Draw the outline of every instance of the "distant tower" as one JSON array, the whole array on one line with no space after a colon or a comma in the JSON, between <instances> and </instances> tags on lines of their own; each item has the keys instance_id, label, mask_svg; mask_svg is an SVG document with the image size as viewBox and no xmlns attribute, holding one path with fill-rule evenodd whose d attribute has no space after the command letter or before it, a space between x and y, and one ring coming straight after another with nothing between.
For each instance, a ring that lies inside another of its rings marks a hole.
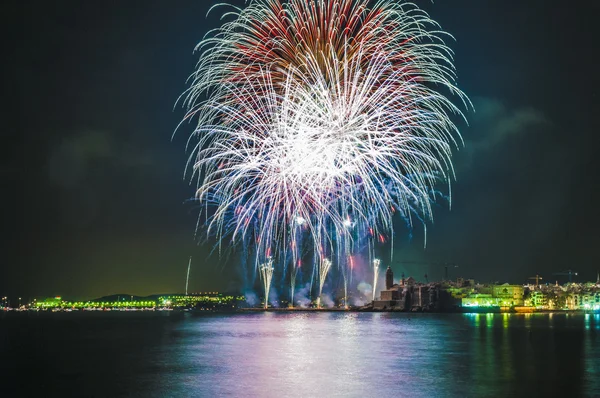
<instances>
[{"instance_id":1,"label":"distant tower","mask_svg":"<svg viewBox=\"0 0 600 398\"><path fill-rule=\"evenodd\" d=\"M392 288L393 284L393 272L390 266L389 265L386 271L386 290L390 290Z\"/></svg>"},{"instance_id":2,"label":"distant tower","mask_svg":"<svg viewBox=\"0 0 600 398\"><path fill-rule=\"evenodd\" d=\"M597 280L596 284L599 285L600 285L600 271L598 271L597 276Z\"/></svg>"}]
</instances>

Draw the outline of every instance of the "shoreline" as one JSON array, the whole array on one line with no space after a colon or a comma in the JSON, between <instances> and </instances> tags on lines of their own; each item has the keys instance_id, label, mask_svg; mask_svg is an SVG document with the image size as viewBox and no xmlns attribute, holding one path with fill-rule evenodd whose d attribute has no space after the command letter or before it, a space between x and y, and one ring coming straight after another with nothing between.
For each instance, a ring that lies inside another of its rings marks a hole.
<instances>
[{"instance_id":1,"label":"shoreline","mask_svg":"<svg viewBox=\"0 0 600 398\"><path fill-rule=\"evenodd\" d=\"M381 310L357 308L324 308L320 309L314 308L270 308L266 309L262 308L241 308L234 311L239 313L250 312L341 312L364 313L396 313L419 314L513 314L517 315L538 314L571 314L575 315L588 314L600 314L600 311L584 310L539 310L523 312L515 311L472 311L460 309L456 310L438 311L413 311L391 310Z\"/></svg>"},{"instance_id":2,"label":"shoreline","mask_svg":"<svg viewBox=\"0 0 600 398\"><path fill-rule=\"evenodd\" d=\"M306 313L333 312L337 313L341 312L354 313L396 313L419 314L512 314L519 315L542 314L551 315L555 314L560 315L580 315L587 314L600 315L600 310L551 310L507 311L503 311L495 309L491 310L473 310L462 308L433 311L405 311L397 309L387 310L359 307L341 308L337 307L331 308L308 308L296 307L294 308L242 308L223 310L204 310L189 308L175 308L121 309L80 309L74 310L70 309L52 310L1 310L0 314L17 313L39 313L43 314L58 313L128 313L133 312L146 313L150 312L163 313L181 313L204 314L233 314L266 312L281 313L305 312Z\"/></svg>"}]
</instances>

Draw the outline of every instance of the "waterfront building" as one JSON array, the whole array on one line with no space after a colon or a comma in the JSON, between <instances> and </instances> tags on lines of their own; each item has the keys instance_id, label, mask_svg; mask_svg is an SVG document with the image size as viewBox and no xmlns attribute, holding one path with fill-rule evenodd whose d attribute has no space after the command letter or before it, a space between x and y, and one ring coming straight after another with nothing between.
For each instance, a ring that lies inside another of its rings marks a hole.
<instances>
[{"instance_id":1,"label":"waterfront building","mask_svg":"<svg viewBox=\"0 0 600 398\"><path fill-rule=\"evenodd\" d=\"M464 288L459 290L455 288L452 291L456 298L460 298L463 307L492 307L507 308L519 306L523 306L524 302L524 287L520 285L510 285L508 283L500 285L477 285L467 292Z\"/></svg>"},{"instance_id":2,"label":"waterfront building","mask_svg":"<svg viewBox=\"0 0 600 398\"><path fill-rule=\"evenodd\" d=\"M521 285L510 285L506 283L502 285L492 285L492 297L499 300L498 301L502 306L522 306L524 303L524 287Z\"/></svg>"},{"instance_id":3,"label":"waterfront building","mask_svg":"<svg viewBox=\"0 0 600 398\"><path fill-rule=\"evenodd\" d=\"M530 292L528 299L526 300L525 301L524 305L530 307L541 308L539 309L544 308L547 306L548 302L546 295L540 290L535 290Z\"/></svg>"},{"instance_id":4,"label":"waterfront building","mask_svg":"<svg viewBox=\"0 0 600 398\"><path fill-rule=\"evenodd\" d=\"M461 298L461 303L463 307L498 307L500 306L497 299L494 299L491 294L478 294L476 293L463 298Z\"/></svg>"},{"instance_id":5,"label":"waterfront building","mask_svg":"<svg viewBox=\"0 0 600 398\"><path fill-rule=\"evenodd\" d=\"M373 300L373 308L375 309L390 310L399 307L401 298L403 297L403 289L404 291L403 281L399 284L393 284L393 272L388 265L386 272L386 290L382 290L380 293L380 300Z\"/></svg>"},{"instance_id":6,"label":"waterfront building","mask_svg":"<svg viewBox=\"0 0 600 398\"><path fill-rule=\"evenodd\" d=\"M382 290L380 293L380 301L397 301L401 299L402 293L401 287L399 285L395 285L390 288L391 289L386 290Z\"/></svg>"},{"instance_id":7,"label":"waterfront building","mask_svg":"<svg viewBox=\"0 0 600 398\"><path fill-rule=\"evenodd\" d=\"M406 278L402 277L398 284L393 284L393 272L389 266L386 272L386 290L380 291L380 299L373 302L373 309L380 310L409 311L436 311L453 309L457 309L460 303L441 283L430 283L426 284L418 283L414 278L410 277Z\"/></svg>"},{"instance_id":8,"label":"waterfront building","mask_svg":"<svg viewBox=\"0 0 600 398\"><path fill-rule=\"evenodd\" d=\"M600 291L580 291L582 292L572 293L571 296L570 305L569 309L580 310L600 310Z\"/></svg>"}]
</instances>

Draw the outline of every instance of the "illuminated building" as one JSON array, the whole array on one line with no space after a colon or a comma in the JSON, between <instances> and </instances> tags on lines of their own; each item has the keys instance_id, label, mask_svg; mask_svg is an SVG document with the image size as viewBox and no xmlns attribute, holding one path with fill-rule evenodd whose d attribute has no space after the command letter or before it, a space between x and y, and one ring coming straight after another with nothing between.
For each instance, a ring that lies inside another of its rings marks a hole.
<instances>
[{"instance_id":1,"label":"illuminated building","mask_svg":"<svg viewBox=\"0 0 600 398\"><path fill-rule=\"evenodd\" d=\"M583 291L577 293L571 294L571 298L570 303L571 304L570 309L577 310L600 310L600 291Z\"/></svg>"},{"instance_id":2,"label":"illuminated building","mask_svg":"<svg viewBox=\"0 0 600 398\"><path fill-rule=\"evenodd\" d=\"M407 311L445 311L458 308L459 303L447 290L443 289L441 284L437 283L420 284L412 276L405 279L404 275L398 284L393 284L393 272L389 266L386 272L386 290L381 291L379 300L373 300L373 309L378 310Z\"/></svg>"},{"instance_id":3,"label":"illuminated building","mask_svg":"<svg viewBox=\"0 0 600 398\"><path fill-rule=\"evenodd\" d=\"M546 295L540 290L535 290L530 293L528 300L525 300L525 305L537 308L545 308L548 303L548 301Z\"/></svg>"},{"instance_id":4,"label":"illuminated building","mask_svg":"<svg viewBox=\"0 0 600 398\"><path fill-rule=\"evenodd\" d=\"M501 285L492 285L492 297L498 299L502 306L522 306L524 303L524 287L521 285L510 285L508 283Z\"/></svg>"}]
</instances>

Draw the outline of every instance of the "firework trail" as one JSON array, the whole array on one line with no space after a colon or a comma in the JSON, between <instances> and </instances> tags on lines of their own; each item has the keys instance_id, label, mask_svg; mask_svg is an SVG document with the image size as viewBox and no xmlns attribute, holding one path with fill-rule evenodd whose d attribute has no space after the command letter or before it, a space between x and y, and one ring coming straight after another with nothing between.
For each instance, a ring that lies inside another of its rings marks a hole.
<instances>
[{"instance_id":1,"label":"firework trail","mask_svg":"<svg viewBox=\"0 0 600 398\"><path fill-rule=\"evenodd\" d=\"M374 302L376 298L376 291L378 279L379 278L380 266L381 261L378 259L374 259L373 262L373 270L374 274L373 285L372 293L373 297L372 297Z\"/></svg>"},{"instance_id":2,"label":"firework trail","mask_svg":"<svg viewBox=\"0 0 600 398\"><path fill-rule=\"evenodd\" d=\"M294 309L294 296L296 283L297 273L301 265L301 260L298 259L296 262L292 262L292 266L290 272L290 307Z\"/></svg>"},{"instance_id":3,"label":"firework trail","mask_svg":"<svg viewBox=\"0 0 600 398\"><path fill-rule=\"evenodd\" d=\"M264 309L266 310L268 307L268 301L270 290L274 268L272 264L272 259L269 258L267 263L263 264L259 267L260 272L263 283L265 297L264 300Z\"/></svg>"},{"instance_id":4,"label":"firework trail","mask_svg":"<svg viewBox=\"0 0 600 398\"><path fill-rule=\"evenodd\" d=\"M451 160L452 151L461 141L452 117L463 113L449 98L457 97L468 107L468 98L456 87L452 53L444 40L452 38L414 4L388 0L253 0L246 8L232 10L233 21L224 24L198 45L201 57L184 100L189 110L184 120L197 119L198 123L193 136L196 143L189 163L198 182L196 196L206 209L207 229L222 242L227 235L235 242L253 242L256 268L266 258L275 256L284 269L291 260L292 297L297 269L295 265L302 257L298 243L305 238L312 244L314 270L322 265L321 256L328 255L341 265L353 250L355 237L369 236L380 242L393 235L393 217L397 214L412 223L414 213L423 221L432 220L433 191L440 180L449 183L454 176Z\"/></svg>"},{"instance_id":5,"label":"firework trail","mask_svg":"<svg viewBox=\"0 0 600 398\"><path fill-rule=\"evenodd\" d=\"M332 263L329 259L325 258L319 263L319 292L317 298L317 308L321 308L321 298L322 292L326 278L331 268L332 264Z\"/></svg>"}]
</instances>

